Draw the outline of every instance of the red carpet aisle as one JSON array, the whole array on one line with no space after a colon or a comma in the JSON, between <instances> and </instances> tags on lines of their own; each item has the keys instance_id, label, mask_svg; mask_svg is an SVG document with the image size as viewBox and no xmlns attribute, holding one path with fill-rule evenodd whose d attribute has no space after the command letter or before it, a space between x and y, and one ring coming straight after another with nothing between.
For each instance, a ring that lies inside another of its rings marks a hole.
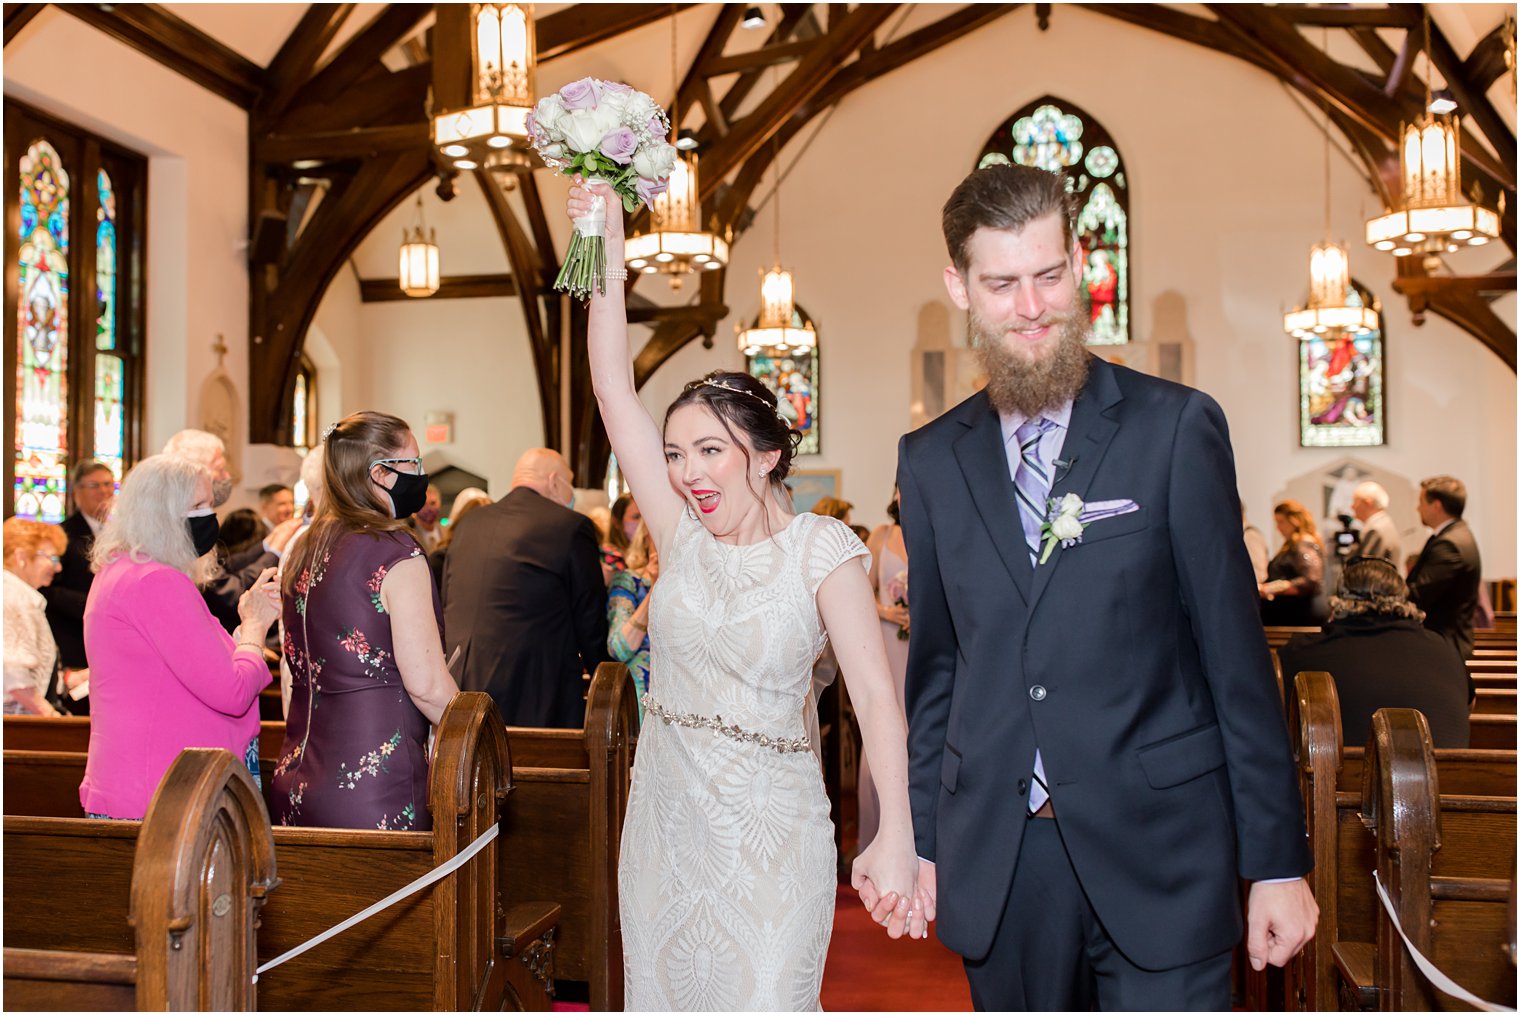
<instances>
[{"instance_id":1,"label":"red carpet aisle","mask_svg":"<svg viewBox=\"0 0 1520 1015\"><path fill-rule=\"evenodd\" d=\"M874 924L853 890L844 885L838 891L834 929L824 974L821 1003L824 1011L972 1011L971 999L959 957L940 944L932 929L928 940L890 940L880 926Z\"/></svg>"}]
</instances>

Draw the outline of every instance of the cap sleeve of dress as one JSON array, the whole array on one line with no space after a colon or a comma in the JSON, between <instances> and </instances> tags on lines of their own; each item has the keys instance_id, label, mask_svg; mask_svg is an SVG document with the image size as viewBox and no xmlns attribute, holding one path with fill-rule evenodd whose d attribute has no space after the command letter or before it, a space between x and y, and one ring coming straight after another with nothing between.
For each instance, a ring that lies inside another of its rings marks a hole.
<instances>
[{"instance_id":1,"label":"cap sleeve of dress","mask_svg":"<svg viewBox=\"0 0 1520 1015\"><path fill-rule=\"evenodd\" d=\"M796 523L801 530L803 570L805 585L809 595L815 596L819 587L827 577L843 564L853 559L860 559L862 565L869 574L870 564L870 552L853 531L841 520L824 516L808 515Z\"/></svg>"}]
</instances>

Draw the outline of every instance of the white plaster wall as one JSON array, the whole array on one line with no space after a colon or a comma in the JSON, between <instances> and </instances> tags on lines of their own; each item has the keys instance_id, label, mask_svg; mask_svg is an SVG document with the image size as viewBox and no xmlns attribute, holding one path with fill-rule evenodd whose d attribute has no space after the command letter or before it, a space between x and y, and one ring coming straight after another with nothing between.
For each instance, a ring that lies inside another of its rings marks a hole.
<instances>
[{"instance_id":1,"label":"white plaster wall","mask_svg":"<svg viewBox=\"0 0 1520 1015\"><path fill-rule=\"evenodd\" d=\"M246 116L242 110L50 5L5 48L4 93L149 156L147 240L145 453L156 452L173 432L198 422L195 416L200 384L216 365L212 347L220 334L229 348L225 366L235 382L246 413L248 278L245 260L247 188Z\"/></svg>"}]
</instances>

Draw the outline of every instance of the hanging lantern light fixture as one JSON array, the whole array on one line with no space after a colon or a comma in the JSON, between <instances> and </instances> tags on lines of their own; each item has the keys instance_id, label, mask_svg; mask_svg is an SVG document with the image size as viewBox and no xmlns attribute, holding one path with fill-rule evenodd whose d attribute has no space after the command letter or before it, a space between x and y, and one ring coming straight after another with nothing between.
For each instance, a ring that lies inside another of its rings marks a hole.
<instances>
[{"instance_id":1,"label":"hanging lantern light fixture","mask_svg":"<svg viewBox=\"0 0 1520 1015\"><path fill-rule=\"evenodd\" d=\"M780 254L781 215L780 210L781 182L779 148L777 144L774 156L775 182L772 194L774 209L773 268L762 273L760 311L755 323L749 328L738 330L737 341L739 350L748 357L770 352L781 355L816 349L817 335L810 321L799 326L794 303L794 287L791 273L782 268Z\"/></svg>"},{"instance_id":2,"label":"hanging lantern light fixture","mask_svg":"<svg viewBox=\"0 0 1520 1015\"><path fill-rule=\"evenodd\" d=\"M434 34L434 97L438 107L432 118L433 143L446 163L461 171L509 165L528 165L529 142L527 117L535 105L536 43L531 5L508 3L478 3L466 5L438 4ZM463 73L463 54L466 46L470 55L468 74Z\"/></svg>"},{"instance_id":3,"label":"hanging lantern light fixture","mask_svg":"<svg viewBox=\"0 0 1520 1015\"><path fill-rule=\"evenodd\" d=\"M1402 193L1398 206L1366 223L1366 242L1375 248L1401 257L1417 253L1437 254L1485 244L1500 236L1500 217L1497 212L1467 199L1462 190L1459 145L1460 117L1433 111L1428 8L1424 18L1427 60L1425 113L1411 123L1400 125L1400 144Z\"/></svg>"},{"instance_id":4,"label":"hanging lantern light fixture","mask_svg":"<svg viewBox=\"0 0 1520 1015\"><path fill-rule=\"evenodd\" d=\"M625 244L625 264L630 271L669 274L672 290L681 288L683 276L699 271L720 269L729 262L730 239L701 228L697 153L682 148L679 139L676 143L678 154L670 175L666 191L654 197L650 205L651 231L629 237ZM671 74L675 97L672 104L671 129L680 138L679 81L677 58L676 12L673 8L671 16Z\"/></svg>"},{"instance_id":5,"label":"hanging lantern light fixture","mask_svg":"<svg viewBox=\"0 0 1520 1015\"><path fill-rule=\"evenodd\" d=\"M1375 308L1365 306L1351 284L1348 249L1345 244L1332 239L1332 213L1330 116L1326 106L1324 124L1324 216L1325 240L1311 248L1310 275L1311 281L1308 305L1284 314L1283 329L1294 338L1302 339L1336 333L1364 334L1379 329L1379 316Z\"/></svg>"},{"instance_id":6,"label":"hanging lantern light fixture","mask_svg":"<svg viewBox=\"0 0 1520 1015\"><path fill-rule=\"evenodd\" d=\"M423 216L422 198L419 192L417 203L417 216L415 225L410 229L403 229L403 239L399 253L399 286L407 296L418 298L432 296L440 287L439 249L436 242L436 231L427 228Z\"/></svg>"}]
</instances>

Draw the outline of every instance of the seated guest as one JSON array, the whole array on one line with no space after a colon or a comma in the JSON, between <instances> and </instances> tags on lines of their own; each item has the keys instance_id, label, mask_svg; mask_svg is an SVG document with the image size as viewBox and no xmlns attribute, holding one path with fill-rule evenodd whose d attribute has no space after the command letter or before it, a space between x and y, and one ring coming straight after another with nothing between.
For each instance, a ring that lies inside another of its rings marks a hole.
<instances>
[{"instance_id":1,"label":"seated guest","mask_svg":"<svg viewBox=\"0 0 1520 1015\"><path fill-rule=\"evenodd\" d=\"M322 491L312 528L291 548L284 570L284 652L293 675L287 732L273 777L271 817L275 824L429 831L427 744L430 724L437 724L457 688L444 663L440 603L422 551L408 529L407 520L425 501L427 485L417 443L404 419L365 410L340 419L326 434Z\"/></svg>"},{"instance_id":2,"label":"seated guest","mask_svg":"<svg viewBox=\"0 0 1520 1015\"><path fill-rule=\"evenodd\" d=\"M442 527L442 534L435 549L428 554L428 562L435 586L441 591L444 566L447 550L453 540L459 521L473 510L491 502L489 494L477 487L467 487L456 495L447 519L447 525Z\"/></svg>"},{"instance_id":3,"label":"seated guest","mask_svg":"<svg viewBox=\"0 0 1520 1015\"><path fill-rule=\"evenodd\" d=\"M3 523L4 562L3 623L4 714L59 715L47 698L53 687L59 652L46 619L46 602L38 590L50 583L61 570L61 556L68 542L60 526L13 517Z\"/></svg>"},{"instance_id":4,"label":"seated guest","mask_svg":"<svg viewBox=\"0 0 1520 1015\"><path fill-rule=\"evenodd\" d=\"M608 649L613 659L625 664L635 682L640 700L649 689L650 647L648 635L650 593L658 576L659 566L658 550L646 526L641 522L626 554L627 570L614 573L608 595ZM643 716L642 700L639 707L641 721Z\"/></svg>"},{"instance_id":5,"label":"seated guest","mask_svg":"<svg viewBox=\"0 0 1520 1015\"><path fill-rule=\"evenodd\" d=\"M217 522L212 507L213 485L205 469L181 458L158 454L139 463L126 477L115 509L92 550L97 573L85 614L85 641L91 660L91 726L86 773L79 792L82 806L90 816L141 820L165 772L182 749L190 747L226 748L245 760L258 779L259 692L271 679L261 648L279 609L273 568L264 573L238 603L242 621L235 639L218 626L197 589L214 575Z\"/></svg>"},{"instance_id":6,"label":"seated guest","mask_svg":"<svg viewBox=\"0 0 1520 1015\"><path fill-rule=\"evenodd\" d=\"M47 618L58 648L60 666L68 670L84 670L89 665L84 644L83 619L87 599L94 577L90 556L94 541L106 521L115 497L115 478L109 467L96 459L85 459L75 464L72 474L72 493L76 510L62 522L62 529L68 540L68 547L62 554L61 571L50 584L40 590L47 603ZM88 714L88 696L78 700L63 699L63 709L74 714Z\"/></svg>"},{"instance_id":7,"label":"seated guest","mask_svg":"<svg viewBox=\"0 0 1520 1015\"><path fill-rule=\"evenodd\" d=\"M259 535L263 537L268 535L281 524L295 515L295 503L294 492L291 488L280 483L272 483L259 489L259 509L257 514L261 529Z\"/></svg>"},{"instance_id":8,"label":"seated guest","mask_svg":"<svg viewBox=\"0 0 1520 1015\"><path fill-rule=\"evenodd\" d=\"M219 532L218 541L225 550L229 557L240 555L257 543L263 542L264 533L260 516L250 508L244 508L232 511L221 524Z\"/></svg>"},{"instance_id":9,"label":"seated guest","mask_svg":"<svg viewBox=\"0 0 1520 1015\"><path fill-rule=\"evenodd\" d=\"M1330 597L1331 621L1322 633L1297 635L1278 651L1285 683L1290 687L1297 672L1322 670L1331 674L1337 687L1345 746L1365 745L1373 713L1380 708L1415 708L1426 715L1436 748L1466 748L1469 743L1469 711L1474 687L1463 660L1449 641L1422 626L1423 612L1409 600L1406 584L1393 564L1382 558L1356 557L1344 566L1335 596Z\"/></svg>"},{"instance_id":10,"label":"seated guest","mask_svg":"<svg viewBox=\"0 0 1520 1015\"><path fill-rule=\"evenodd\" d=\"M1298 501L1285 500L1274 507L1274 521L1285 542L1268 564L1268 580L1259 586L1263 624L1269 626L1317 626L1326 616L1323 585L1324 565L1324 549L1314 521Z\"/></svg>"}]
</instances>

